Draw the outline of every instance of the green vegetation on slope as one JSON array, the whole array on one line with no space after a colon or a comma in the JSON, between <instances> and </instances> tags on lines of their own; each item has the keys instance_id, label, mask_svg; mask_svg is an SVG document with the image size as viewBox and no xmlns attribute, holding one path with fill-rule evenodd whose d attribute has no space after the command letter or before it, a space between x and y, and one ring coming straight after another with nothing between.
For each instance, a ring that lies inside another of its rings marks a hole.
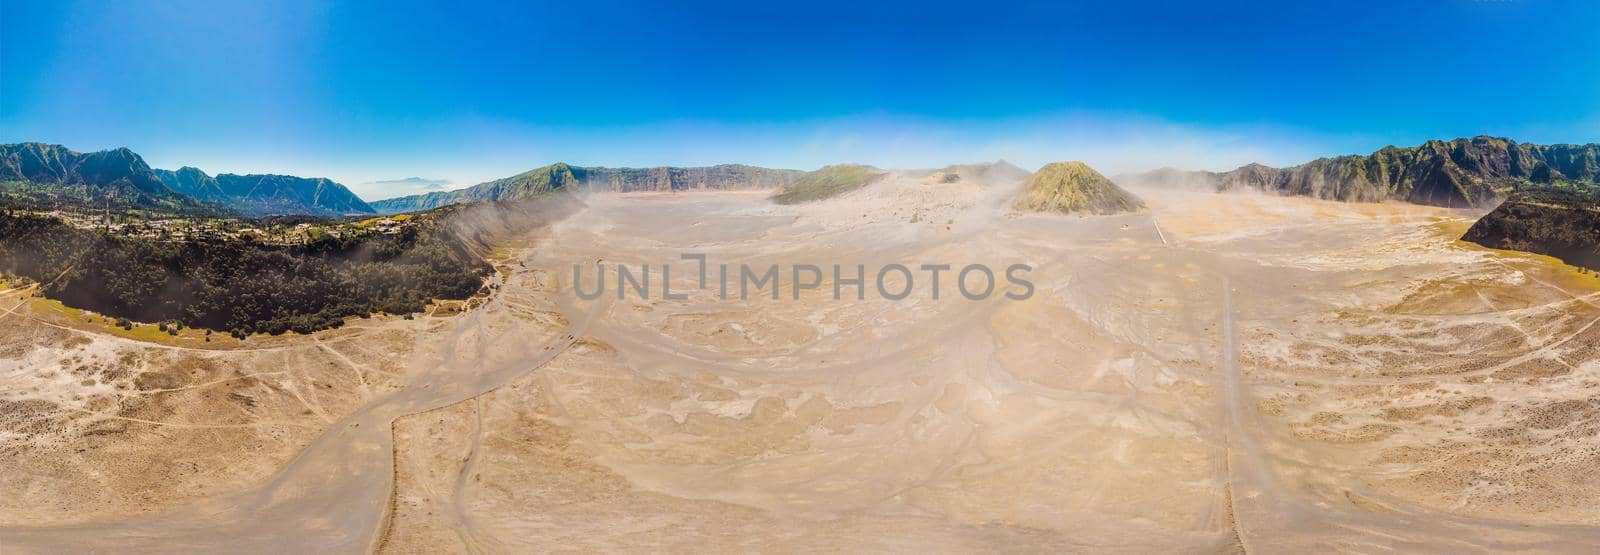
<instances>
[{"instance_id":1,"label":"green vegetation on slope","mask_svg":"<svg viewBox=\"0 0 1600 555\"><path fill-rule=\"evenodd\" d=\"M239 175L223 173L214 178L227 197L224 202L228 206L249 215L309 215L332 216L352 214L374 214L375 210L341 184L325 178L307 178L294 176L265 174Z\"/></svg>"},{"instance_id":2,"label":"green vegetation on slope","mask_svg":"<svg viewBox=\"0 0 1600 555\"><path fill-rule=\"evenodd\" d=\"M1497 208L1477 221L1461 239L1488 247L1536 253L1552 256L1573 265L1600 271L1600 191L1551 187L1525 190L1515 193Z\"/></svg>"},{"instance_id":3,"label":"green vegetation on slope","mask_svg":"<svg viewBox=\"0 0 1600 555\"><path fill-rule=\"evenodd\" d=\"M126 148L80 154L63 146L38 143L0 144L0 205L26 209L91 208L106 210L137 210L170 214L217 215L234 212L253 216L276 215L313 215L328 216L374 212L372 208L342 185L327 179L274 175L219 175L213 178L197 168L185 167L175 171L151 169L139 155Z\"/></svg>"},{"instance_id":4,"label":"green vegetation on slope","mask_svg":"<svg viewBox=\"0 0 1600 555\"><path fill-rule=\"evenodd\" d=\"M198 168L185 166L177 170L153 169L154 173L170 189L202 201L223 204L228 200L228 194L223 190L217 180Z\"/></svg>"},{"instance_id":5,"label":"green vegetation on slope","mask_svg":"<svg viewBox=\"0 0 1600 555\"><path fill-rule=\"evenodd\" d=\"M89 153L78 153L63 146L38 143L0 144L0 201L3 205L47 209L59 205L81 206L112 209L133 209L175 212L197 212L215 209L167 187L138 155L125 148Z\"/></svg>"},{"instance_id":6,"label":"green vegetation on slope","mask_svg":"<svg viewBox=\"0 0 1600 555\"><path fill-rule=\"evenodd\" d=\"M305 178L293 176L262 174L249 175L223 174L213 177L196 168L184 167L176 171L156 169L155 173L168 188L199 200L219 204L249 216L295 215L337 216L351 214L373 214L374 209L342 185L326 178Z\"/></svg>"},{"instance_id":7,"label":"green vegetation on slope","mask_svg":"<svg viewBox=\"0 0 1600 555\"><path fill-rule=\"evenodd\" d=\"M1015 202L1017 210L1045 212L1112 214L1139 210L1144 206L1143 202L1082 162L1055 162L1042 168L1027 180L1022 193Z\"/></svg>"},{"instance_id":8,"label":"green vegetation on slope","mask_svg":"<svg viewBox=\"0 0 1600 555\"><path fill-rule=\"evenodd\" d=\"M884 175L885 173L869 166L854 164L839 164L825 167L805 174L795 181L784 186L772 199L779 204L794 204L826 199L858 189Z\"/></svg>"},{"instance_id":9,"label":"green vegetation on slope","mask_svg":"<svg viewBox=\"0 0 1600 555\"><path fill-rule=\"evenodd\" d=\"M517 175L480 184L460 190L437 192L377 201L370 204L380 213L397 213L427 210L450 205L486 202L528 200L555 191L565 189L578 180L573 170L582 170L564 163L558 163L527 171Z\"/></svg>"}]
</instances>

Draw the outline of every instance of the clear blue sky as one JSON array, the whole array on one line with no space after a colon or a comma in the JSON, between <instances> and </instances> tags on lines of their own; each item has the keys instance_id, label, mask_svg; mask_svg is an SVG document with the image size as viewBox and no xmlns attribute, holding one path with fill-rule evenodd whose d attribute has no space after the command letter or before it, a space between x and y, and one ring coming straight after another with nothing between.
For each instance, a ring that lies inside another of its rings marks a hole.
<instances>
[{"instance_id":1,"label":"clear blue sky","mask_svg":"<svg viewBox=\"0 0 1600 555\"><path fill-rule=\"evenodd\" d=\"M1029 3L770 3L756 1L666 9L643 3L569 2L540 5L455 7L422 3L89 2L0 0L0 141L59 142L80 150L130 146L157 167L198 166L213 173L263 171L333 177L372 199L405 187L363 184L416 176L462 186L556 161L610 165L703 164L734 161L802 169L844 160L907 168L1003 157L1030 167L1058 159L1082 159L1112 172L1168 165L1225 169L1250 160L1287 164L1322 155L1369 151L1385 145L1487 133L1536 142L1600 142L1600 1L1163 2Z\"/></svg>"}]
</instances>

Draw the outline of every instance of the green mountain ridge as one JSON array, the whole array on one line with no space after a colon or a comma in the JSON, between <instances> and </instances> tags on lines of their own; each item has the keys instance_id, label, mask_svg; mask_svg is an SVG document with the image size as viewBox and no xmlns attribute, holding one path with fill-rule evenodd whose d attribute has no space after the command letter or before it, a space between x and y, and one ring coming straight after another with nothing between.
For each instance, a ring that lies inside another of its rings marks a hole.
<instances>
[{"instance_id":1,"label":"green mountain ridge","mask_svg":"<svg viewBox=\"0 0 1600 555\"><path fill-rule=\"evenodd\" d=\"M1573 145L1569 144L1543 145L1516 142L1505 138L1480 136L1447 141L1431 140L1413 148L1389 146L1369 154L1321 158L1296 166L1281 169L1252 163L1228 172L1183 171L1166 168L1122 178L1125 183L1168 187L1179 186L1206 188L1218 191L1251 189L1334 200L1368 202L1391 200L1447 207L1489 207L1512 192L1532 186L1560 183L1595 184L1600 178L1600 144Z\"/></svg>"},{"instance_id":2,"label":"green mountain ridge","mask_svg":"<svg viewBox=\"0 0 1600 555\"><path fill-rule=\"evenodd\" d=\"M42 206L58 204L79 204L88 206L181 211L205 209L198 200L170 189L144 161L139 155L126 148L87 153L79 153L63 146L37 143L0 144L0 197L9 203Z\"/></svg>"},{"instance_id":3,"label":"green mountain ridge","mask_svg":"<svg viewBox=\"0 0 1600 555\"><path fill-rule=\"evenodd\" d=\"M762 189L780 187L800 177L804 172L733 164L699 167L614 168L573 166L565 163L556 163L511 176L452 191L433 192L375 201L369 204L380 213L396 213L426 210L452 204L521 200L558 190L579 189L617 192Z\"/></svg>"},{"instance_id":4,"label":"green mountain ridge","mask_svg":"<svg viewBox=\"0 0 1600 555\"><path fill-rule=\"evenodd\" d=\"M222 204L227 202L228 196L217 181L200 169L189 166L185 166L176 171L170 170L154 169L155 174L170 189L202 201Z\"/></svg>"},{"instance_id":5,"label":"green mountain ridge","mask_svg":"<svg viewBox=\"0 0 1600 555\"><path fill-rule=\"evenodd\" d=\"M284 215L334 216L348 214L373 214L374 210L345 187L328 179L273 175L245 175L223 174L213 177L198 168L186 166L175 171L151 168L140 156L126 147L82 154L64 146L39 143L0 144L0 198L9 204L42 208L63 205L201 213L237 212L251 216Z\"/></svg>"},{"instance_id":6,"label":"green mountain ridge","mask_svg":"<svg viewBox=\"0 0 1600 555\"><path fill-rule=\"evenodd\" d=\"M260 214L301 214L322 215L373 214L376 210L342 185L326 178L310 178L271 174L236 175L224 173L215 176L222 190L236 200L232 204L245 211Z\"/></svg>"},{"instance_id":7,"label":"green mountain ridge","mask_svg":"<svg viewBox=\"0 0 1600 555\"><path fill-rule=\"evenodd\" d=\"M293 176L266 174L241 175L224 173L213 177L196 168L186 166L177 170L155 170L156 174L171 189L203 201L221 204L250 216L291 215L335 216L351 214L374 214L375 210L342 185L325 178L305 178Z\"/></svg>"}]
</instances>

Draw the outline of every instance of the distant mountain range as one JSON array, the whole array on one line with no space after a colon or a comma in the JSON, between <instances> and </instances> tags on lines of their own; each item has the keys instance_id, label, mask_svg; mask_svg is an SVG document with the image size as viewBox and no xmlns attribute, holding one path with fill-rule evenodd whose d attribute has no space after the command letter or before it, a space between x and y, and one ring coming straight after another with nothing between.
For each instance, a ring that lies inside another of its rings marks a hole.
<instances>
[{"instance_id":1,"label":"distant mountain range","mask_svg":"<svg viewBox=\"0 0 1600 555\"><path fill-rule=\"evenodd\" d=\"M41 204L75 203L94 206L172 210L200 210L206 208L196 199L176 192L169 188L137 154L126 148L89 153L78 153L62 146L37 143L0 144L0 197L8 201Z\"/></svg>"},{"instance_id":2,"label":"distant mountain range","mask_svg":"<svg viewBox=\"0 0 1600 555\"><path fill-rule=\"evenodd\" d=\"M213 177L196 168L184 167L177 170L155 170L157 175L170 189L203 201L218 203L254 216L289 214L318 215L373 214L374 209L342 185L325 178L305 178L285 175L259 174L248 175L222 174Z\"/></svg>"},{"instance_id":3,"label":"distant mountain range","mask_svg":"<svg viewBox=\"0 0 1600 555\"><path fill-rule=\"evenodd\" d=\"M807 172L795 170L772 169L738 164L728 164L705 167L610 168L573 166L563 163L556 163L509 177L483 183L462 189L414 195L371 202L371 206L380 213L395 213L425 210L452 204L525 199L555 190L580 189L616 192L705 190L765 189L781 187L798 179Z\"/></svg>"},{"instance_id":4,"label":"distant mountain range","mask_svg":"<svg viewBox=\"0 0 1600 555\"><path fill-rule=\"evenodd\" d=\"M139 155L126 148L81 154L58 144L22 143L0 145L0 197L9 201L39 205L71 204L180 212L234 212L250 216L283 215L338 216L348 214L373 214L374 209L341 185L325 178L306 178L277 175L245 175L223 174L213 177L194 167L185 167L175 171L150 168Z\"/></svg>"},{"instance_id":5,"label":"distant mountain range","mask_svg":"<svg viewBox=\"0 0 1600 555\"><path fill-rule=\"evenodd\" d=\"M576 189L617 192L751 189L789 189L839 173L846 165L810 172L730 164L701 167L606 168L554 164L459 190L431 192L367 203L340 184L327 179L274 175L212 175L191 166L169 171L150 168L139 155L126 148L81 154L59 145L22 143L0 145L0 202L41 206L68 204L175 211L225 211L252 216L295 214L325 216L422 211L453 204L524 199L558 190ZM1600 144L1529 145L1502 138L1480 136L1446 141L1430 141L1415 147L1386 147L1370 154L1323 158L1283 169L1253 163L1225 173L1168 169L1117 177L1119 184L1193 188L1215 191L1247 189L1344 201L1399 201L1451 207L1488 207L1518 190L1564 184L1594 189L1600 179ZM1099 192L1098 180L1071 180L1056 192ZM1009 164L996 163L988 170L1025 173Z\"/></svg>"},{"instance_id":6,"label":"distant mountain range","mask_svg":"<svg viewBox=\"0 0 1600 555\"><path fill-rule=\"evenodd\" d=\"M1600 177L1600 144L1572 145L1520 144L1509 139L1482 136L1444 141L1434 140L1415 147L1386 147L1371 154L1322 158L1286 169L1250 164L1228 172L1183 171L1167 168L1118 178L1124 185L1197 188L1217 191L1250 189L1344 201L1369 201L1398 200L1420 204L1453 207L1488 207L1503 199L1511 192L1532 186L1565 183L1593 186Z\"/></svg>"}]
</instances>

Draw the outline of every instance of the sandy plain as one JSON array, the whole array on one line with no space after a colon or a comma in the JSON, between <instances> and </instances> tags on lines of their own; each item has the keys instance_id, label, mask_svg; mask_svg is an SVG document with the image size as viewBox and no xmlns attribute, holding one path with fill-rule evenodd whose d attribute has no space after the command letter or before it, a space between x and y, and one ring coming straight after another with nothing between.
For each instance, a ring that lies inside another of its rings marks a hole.
<instances>
[{"instance_id":1,"label":"sandy plain","mask_svg":"<svg viewBox=\"0 0 1600 555\"><path fill-rule=\"evenodd\" d=\"M953 184L906 172L833 200L775 207L760 193L589 194L581 210L526 236L504 238L494 295L416 318L375 317L315 335L266 338L140 337L14 288L0 300L0 551L262 552L791 551L795 550L1160 552L1590 551L1600 535L1600 282L1545 258L1481 249L1455 240L1477 214L1400 204L1348 204L1257 195L1140 191L1150 210L1121 216L1084 218L1010 213L1016 183L995 182L970 167ZM816 291L732 301L700 288L682 253L705 253L712 263L779 264L1031 264L1032 298L970 301L950 293L933 301L922 279L907 300L833 300L828 279ZM689 298L580 298L572 292L573 265L589 270L604 265L673 265L673 288Z\"/></svg>"}]
</instances>

